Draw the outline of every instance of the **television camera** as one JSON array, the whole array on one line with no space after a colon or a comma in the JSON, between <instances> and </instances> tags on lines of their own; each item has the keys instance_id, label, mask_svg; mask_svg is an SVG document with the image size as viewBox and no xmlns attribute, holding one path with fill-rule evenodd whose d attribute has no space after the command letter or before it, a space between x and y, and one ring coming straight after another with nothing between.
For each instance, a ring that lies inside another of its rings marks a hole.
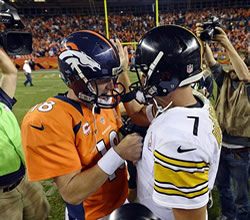
<instances>
[{"instance_id":1,"label":"television camera","mask_svg":"<svg viewBox=\"0 0 250 220\"><path fill-rule=\"evenodd\" d=\"M16 55L21 55L30 54L32 51L32 33L17 31L24 28L24 25L20 18L16 9L8 1L4 1L0 0L0 22L4 24L6 30L2 31L0 31L0 46L3 47L7 54L11 56Z\"/></svg>"}]
</instances>

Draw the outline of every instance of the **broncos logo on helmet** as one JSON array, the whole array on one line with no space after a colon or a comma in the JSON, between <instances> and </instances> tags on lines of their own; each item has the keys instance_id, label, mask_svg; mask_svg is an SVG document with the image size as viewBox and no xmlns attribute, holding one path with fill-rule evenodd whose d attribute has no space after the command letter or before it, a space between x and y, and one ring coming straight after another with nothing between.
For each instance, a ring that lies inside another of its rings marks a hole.
<instances>
[{"instance_id":1,"label":"broncos logo on helmet","mask_svg":"<svg viewBox=\"0 0 250 220\"><path fill-rule=\"evenodd\" d=\"M61 59L65 61L65 62L71 66L72 70L77 66L80 65L84 67L88 67L92 69L92 71L96 71L96 69L101 70L101 68L100 64L99 64L89 56L85 53L81 51L71 50L65 50L67 51L63 51L59 56L59 59Z\"/></svg>"},{"instance_id":2,"label":"broncos logo on helmet","mask_svg":"<svg viewBox=\"0 0 250 220\"><path fill-rule=\"evenodd\" d=\"M98 90L98 80L107 79L112 80L116 88L118 86L117 79L122 69L120 63L120 58L116 47L104 36L91 30L84 30L73 33L64 39L61 44L61 52L58 57L58 64L62 80L63 80L68 87L72 89L77 97L81 100L88 103L94 104L98 107L103 108L112 108L118 104L121 96L125 93L125 89L123 85L119 86L119 91L115 88L106 94L101 94Z\"/></svg>"}]
</instances>

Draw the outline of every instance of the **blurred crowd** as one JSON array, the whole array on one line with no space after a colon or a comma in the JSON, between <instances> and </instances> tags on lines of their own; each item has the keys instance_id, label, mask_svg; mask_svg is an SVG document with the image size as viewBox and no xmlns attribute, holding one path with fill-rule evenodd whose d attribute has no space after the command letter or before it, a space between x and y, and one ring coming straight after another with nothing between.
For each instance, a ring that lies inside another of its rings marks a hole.
<instances>
[{"instance_id":1,"label":"blurred crowd","mask_svg":"<svg viewBox=\"0 0 250 220\"><path fill-rule=\"evenodd\" d=\"M61 40L66 36L75 31L83 29L90 29L106 35L105 16L62 16L57 17L48 17L22 18L26 26L26 31L32 32L33 36L33 57L41 57L56 56ZM224 29L227 33L228 37L233 44L236 50L244 50L248 51L250 44L249 45L250 9L236 8L229 8L231 9L209 10L191 11L187 12L179 11L177 12L159 13L159 25L168 24L175 24L182 25L193 31L194 31L196 22L206 22L212 15L220 18ZM117 14L110 14L108 18L109 22L109 34L110 38L119 38L123 42L138 42L141 36L145 34L150 29L155 26L155 19L154 15L145 14L140 16L124 13ZM218 46L211 42L210 45L215 54L218 52L223 51L223 48ZM129 48L129 53L133 55L134 49L132 44Z\"/></svg>"}]
</instances>

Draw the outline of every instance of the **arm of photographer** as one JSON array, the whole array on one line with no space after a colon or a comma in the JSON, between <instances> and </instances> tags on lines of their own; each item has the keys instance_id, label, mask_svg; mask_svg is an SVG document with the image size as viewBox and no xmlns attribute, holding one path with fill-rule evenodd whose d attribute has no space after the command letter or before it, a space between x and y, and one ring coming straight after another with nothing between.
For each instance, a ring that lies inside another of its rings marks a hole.
<instances>
[{"instance_id":1,"label":"arm of photographer","mask_svg":"<svg viewBox=\"0 0 250 220\"><path fill-rule=\"evenodd\" d=\"M214 40L215 40L221 44L226 50L228 53L230 60L235 71L240 81L250 82L250 74L248 68L233 46L229 40L226 34L223 29L219 27L214 27L221 33L214 36Z\"/></svg>"},{"instance_id":2,"label":"arm of photographer","mask_svg":"<svg viewBox=\"0 0 250 220\"><path fill-rule=\"evenodd\" d=\"M17 78L18 77L17 74L18 72L13 62L12 61L5 52L1 49L0 50L0 69L1 69L3 74L2 75L0 83L0 88L11 98L13 98L16 90Z\"/></svg>"},{"instance_id":3,"label":"arm of photographer","mask_svg":"<svg viewBox=\"0 0 250 220\"><path fill-rule=\"evenodd\" d=\"M139 126L148 126L150 123L146 113L147 106L139 104L134 98L130 100L132 101L123 102L123 104L129 117L132 119L133 123ZM118 79L125 87L127 93L131 92L130 91L129 87L131 84L130 80L128 76L128 62L129 64L128 57L128 52L127 47L123 48L119 40L117 38L114 43L118 49L119 54L121 62L121 64L123 67L123 73L121 73Z\"/></svg>"},{"instance_id":4,"label":"arm of photographer","mask_svg":"<svg viewBox=\"0 0 250 220\"><path fill-rule=\"evenodd\" d=\"M223 30L223 29L219 27L215 27L215 29L220 33L215 35L214 34L213 40L218 42L219 43L225 48L227 52L233 67L240 81L250 82L250 76L248 68L235 49L229 40L226 34ZM215 66L216 62L216 60L214 59L212 51L207 42L204 42L205 45L204 58L207 64L210 68ZM196 34L199 38L201 33L204 30L201 23L197 23L196 26Z\"/></svg>"}]
</instances>

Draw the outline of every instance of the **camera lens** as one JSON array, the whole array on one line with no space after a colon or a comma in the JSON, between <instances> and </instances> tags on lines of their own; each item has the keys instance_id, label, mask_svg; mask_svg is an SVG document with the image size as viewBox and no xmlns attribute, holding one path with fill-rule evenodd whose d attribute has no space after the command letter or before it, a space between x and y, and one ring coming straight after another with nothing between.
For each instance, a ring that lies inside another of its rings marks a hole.
<instances>
[{"instance_id":1,"label":"camera lens","mask_svg":"<svg viewBox=\"0 0 250 220\"><path fill-rule=\"evenodd\" d=\"M18 32L11 32L11 31L7 33L6 38L6 45L7 53L10 55L21 54L19 55L30 54L32 51L32 36L30 33Z\"/></svg>"},{"instance_id":2,"label":"camera lens","mask_svg":"<svg viewBox=\"0 0 250 220\"><path fill-rule=\"evenodd\" d=\"M202 33L201 31L200 38L202 41L207 41L211 40L211 39L213 36L214 32L214 28L210 26L211 27L207 27Z\"/></svg>"},{"instance_id":3,"label":"camera lens","mask_svg":"<svg viewBox=\"0 0 250 220\"><path fill-rule=\"evenodd\" d=\"M17 35L13 34L8 34L7 37L7 43L8 47L7 49L12 53L17 53L21 51L23 47L22 37L21 39L19 35L17 38Z\"/></svg>"}]
</instances>

